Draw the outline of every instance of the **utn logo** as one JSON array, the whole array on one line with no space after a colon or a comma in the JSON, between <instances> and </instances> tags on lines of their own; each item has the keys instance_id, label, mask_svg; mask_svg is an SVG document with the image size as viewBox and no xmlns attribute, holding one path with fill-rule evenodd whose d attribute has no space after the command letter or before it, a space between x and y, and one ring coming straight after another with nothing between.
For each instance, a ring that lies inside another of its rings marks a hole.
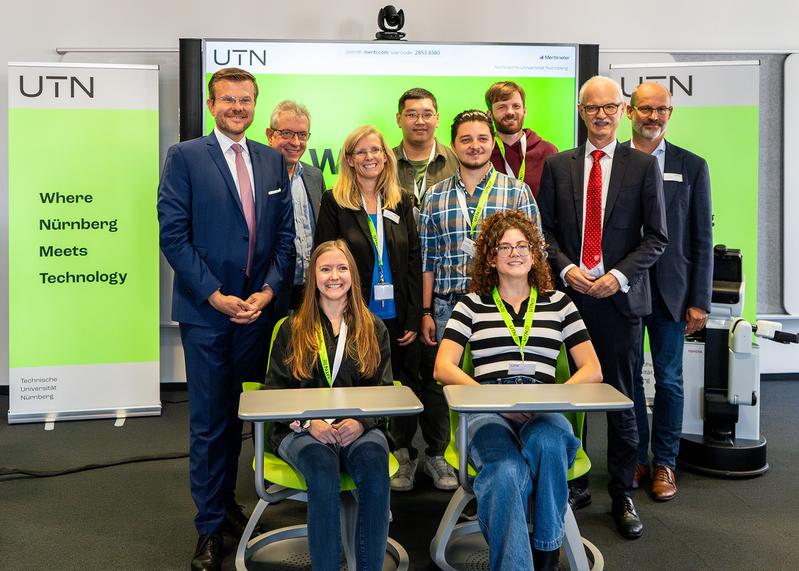
<instances>
[{"instance_id":1,"label":"utn logo","mask_svg":"<svg viewBox=\"0 0 799 571\"><path fill-rule=\"evenodd\" d=\"M622 76L620 81L623 93L625 97L631 97L633 89L646 81L651 81L659 83L668 89L671 95L675 96L675 87L678 87L686 96L692 96L693 92L693 75L689 73L687 80L673 75L653 76L638 76L637 81L633 86L635 79L629 80ZM628 89L628 85L633 87Z\"/></svg>"},{"instance_id":2,"label":"utn logo","mask_svg":"<svg viewBox=\"0 0 799 571\"><path fill-rule=\"evenodd\" d=\"M267 54L265 49L259 52L251 49L247 50L240 49L238 50L222 50L214 49L213 52L214 63L221 66L234 65L242 66L247 65L251 67L255 66L257 61L262 66L266 67L266 62Z\"/></svg>"},{"instance_id":3,"label":"utn logo","mask_svg":"<svg viewBox=\"0 0 799 571\"><path fill-rule=\"evenodd\" d=\"M19 75L19 86L20 92L24 97L34 98L42 96L44 94L48 96L52 93L55 98L63 98L68 97L73 99L78 96L94 98L94 83L95 77L91 76L87 79L80 79L75 76L42 76L25 78L25 76Z\"/></svg>"}]
</instances>

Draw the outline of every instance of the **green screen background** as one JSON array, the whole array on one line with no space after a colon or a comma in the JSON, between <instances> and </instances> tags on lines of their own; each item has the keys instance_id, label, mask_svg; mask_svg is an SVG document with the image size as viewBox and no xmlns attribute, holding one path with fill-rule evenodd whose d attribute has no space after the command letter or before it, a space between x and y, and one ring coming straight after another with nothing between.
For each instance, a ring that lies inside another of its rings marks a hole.
<instances>
[{"instance_id":1,"label":"green screen background","mask_svg":"<svg viewBox=\"0 0 799 571\"><path fill-rule=\"evenodd\" d=\"M13 108L9 110L9 198L9 355L11 368L40 366L159 361L159 260L156 197L158 182L158 112L154 110L60 109ZM124 286L100 284L42 284L39 272L60 273L68 270L73 273L122 271L128 274ZM118 219L118 231L96 230L39 231L40 218L81 219ZM39 192L55 192L94 195L92 204L42 204ZM87 257L39 257L39 245L88 247Z\"/></svg>"},{"instance_id":2,"label":"green screen background","mask_svg":"<svg viewBox=\"0 0 799 571\"><path fill-rule=\"evenodd\" d=\"M331 149L337 164L341 145L349 132L364 124L371 124L381 131L391 146L399 144L403 135L396 123L397 104L400 96L407 90L414 87L424 87L434 94L438 103L440 119L437 137L443 143L450 144L450 126L455 114L470 108L485 110L484 95L490 84L508 78L496 77L388 76L348 76L270 75L256 75L259 91L254 122L247 132L249 138L266 143L265 130L268 126L273 108L280 100L293 99L305 105L311 113L311 137L303 161L311 163L311 151L315 150L320 162L325 149ZM562 150L573 147L575 139L575 78L512 78L526 90L527 117L525 125ZM327 186L331 188L336 178L330 171L329 164L325 164L324 174ZM213 118L206 108L205 133L210 132L214 124ZM206 86L212 74L206 75Z\"/></svg>"}]
</instances>

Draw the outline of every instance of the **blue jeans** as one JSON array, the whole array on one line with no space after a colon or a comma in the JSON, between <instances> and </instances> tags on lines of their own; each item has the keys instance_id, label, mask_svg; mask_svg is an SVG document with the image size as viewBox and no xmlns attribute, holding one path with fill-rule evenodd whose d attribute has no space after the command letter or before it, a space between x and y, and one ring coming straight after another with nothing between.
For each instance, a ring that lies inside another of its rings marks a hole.
<instances>
[{"instance_id":1,"label":"blue jeans","mask_svg":"<svg viewBox=\"0 0 799 571\"><path fill-rule=\"evenodd\" d=\"M382 571L389 528L390 485L388 471L388 445L385 435L376 428L368 431L347 447L323 444L308 433L291 433L283 439L278 450L278 455L302 474L307 481L308 509L308 540L312 566L315 571L338 571L341 553L340 510L340 474L342 470L349 474L357 485L358 509L356 557L358 571Z\"/></svg>"},{"instance_id":2,"label":"blue jeans","mask_svg":"<svg viewBox=\"0 0 799 571\"><path fill-rule=\"evenodd\" d=\"M574 437L571 425L565 417L558 413L536 413L528 420L521 424L509 420L496 413L477 413L469 416L468 432L469 440L468 458L478 473L473 482L473 488L477 501L478 521L489 546L490 567L492 571L533 569L531 545L527 522L528 498L534 497L532 548L550 551L560 548L563 538L568 495L567 471L574 461L580 442Z\"/></svg>"},{"instance_id":3,"label":"blue jeans","mask_svg":"<svg viewBox=\"0 0 799 571\"><path fill-rule=\"evenodd\" d=\"M675 468L683 417L683 356L685 321L674 322L657 294L653 296L653 313L643 320L648 332L655 379L655 395L652 418L651 445L654 464ZM650 433L648 424L642 374L643 352L642 347L641 363L636 375L634 389L634 403L639 436L638 453L638 463L648 464L649 458Z\"/></svg>"},{"instance_id":4,"label":"blue jeans","mask_svg":"<svg viewBox=\"0 0 799 571\"><path fill-rule=\"evenodd\" d=\"M436 339L439 344L442 340L443 336L447 324L452 314L454 307L457 303L451 304L446 300L433 297L433 316L436 326Z\"/></svg>"}]
</instances>

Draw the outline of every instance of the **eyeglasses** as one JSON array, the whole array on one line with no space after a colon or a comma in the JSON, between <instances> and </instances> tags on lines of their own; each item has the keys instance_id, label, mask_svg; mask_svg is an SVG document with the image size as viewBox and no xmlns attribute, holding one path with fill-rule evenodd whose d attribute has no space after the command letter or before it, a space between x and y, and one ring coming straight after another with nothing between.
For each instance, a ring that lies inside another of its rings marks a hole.
<instances>
[{"instance_id":1,"label":"eyeglasses","mask_svg":"<svg viewBox=\"0 0 799 571\"><path fill-rule=\"evenodd\" d=\"M403 115L406 119L410 121L415 122L420 118L426 123L432 121L436 117L436 113L428 110L420 114L416 111L413 110L403 113Z\"/></svg>"},{"instance_id":2,"label":"eyeglasses","mask_svg":"<svg viewBox=\"0 0 799 571\"><path fill-rule=\"evenodd\" d=\"M368 154L369 155L380 156L384 152L383 148L379 147L374 147L367 149L360 149L352 152L351 154L356 157L360 159L366 158Z\"/></svg>"},{"instance_id":3,"label":"eyeglasses","mask_svg":"<svg viewBox=\"0 0 799 571\"><path fill-rule=\"evenodd\" d=\"M657 116L664 117L671 113L674 107L668 106L653 107L651 106L633 106L634 109L639 113L645 116L649 116L653 111L657 113Z\"/></svg>"},{"instance_id":4,"label":"eyeglasses","mask_svg":"<svg viewBox=\"0 0 799 571\"><path fill-rule=\"evenodd\" d=\"M581 105L582 109L589 115L596 115L601 108L607 116L615 115L618 110L623 104L621 103L607 103L602 105Z\"/></svg>"},{"instance_id":5,"label":"eyeglasses","mask_svg":"<svg viewBox=\"0 0 799 571\"><path fill-rule=\"evenodd\" d=\"M524 257L530 254L530 244L526 242L522 242L515 245L504 243L498 245L495 249L499 257L507 257L511 256L514 249L520 257Z\"/></svg>"},{"instance_id":6,"label":"eyeglasses","mask_svg":"<svg viewBox=\"0 0 799 571\"><path fill-rule=\"evenodd\" d=\"M295 131L288 129L276 129L272 131L284 140L292 140L295 136L301 141L307 141L310 137L310 132L306 131Z\"/></svg>"},{"instance_id":7,"label":"eyeglasses","mask_svg":"<svg viewBox=\"0 0 799 571\"><path fill-rule=\"evenodd\" d=\"M234 106L237 102L241 104L242 107L250 107L254 105L254 99L248 96L238 97L227 95L225 95L218 98L219 101L228 106Z\"/></svg>"}]
</instances>

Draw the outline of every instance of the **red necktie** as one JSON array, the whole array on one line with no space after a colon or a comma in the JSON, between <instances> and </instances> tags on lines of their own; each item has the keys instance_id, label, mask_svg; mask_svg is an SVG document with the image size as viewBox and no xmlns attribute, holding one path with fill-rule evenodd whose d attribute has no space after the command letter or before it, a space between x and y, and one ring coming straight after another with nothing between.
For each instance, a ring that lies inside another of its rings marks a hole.
<instances>
[{"instance_id":1,"label":"red necktie","mask_svg":"<svg viewBox=\"0 0 799 571\"><path fill-rule=\"evenodd\" d=\"M255 208L253 197L252 188L248 171L244 159L242 155L243 149L237 142L231 146L235 153L235 162L242 207L249 233L248 248L248 258L246 272L248 278L251 274L252 264L256 239L255 214Z\"/></svg>"},{"instance_id":2,"label":"red necktie","mask_svg":"<svg viewBox=\"0 0 799 571\"><path fill-rule=\"evenodd\" d=\"M583 241L582 262L585 267L590 270L598 264L601 258L602 238L602 175L600 160L605 155L604 151L594 150L591 154L593 158L593 163L590 171L587 188Z\"/></svg>"}]
</instances>

